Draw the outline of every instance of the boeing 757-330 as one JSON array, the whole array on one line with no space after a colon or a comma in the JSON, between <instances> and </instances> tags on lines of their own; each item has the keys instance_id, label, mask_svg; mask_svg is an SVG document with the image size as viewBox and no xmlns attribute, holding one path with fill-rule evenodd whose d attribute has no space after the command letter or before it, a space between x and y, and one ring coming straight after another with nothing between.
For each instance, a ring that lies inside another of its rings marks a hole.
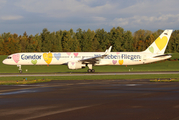
<instances>
[{"instance_id":1,"label":"boeing 757-330","mask_svg":"<svg viewBox=\"0 0 179 120\"><path fill-rule=\"evenodd\" d=\"M167 59L171 57L171 55L169 54L164 54L172 32L174 30L165 30L145 51L139 52L111 52L112 46L111 46L104 52L33 52L15 53L10 55L4 60L3 61L4 64L11 65L17 65L19 68L20 74L22 71L21 66L24 65L67 65L69 69L79 69L83 68L88 67L88 72L95 72L95 70L91 68L94 66L111 65L138 65L143 64L150 63Z\"/></svg>"}]
</instances>

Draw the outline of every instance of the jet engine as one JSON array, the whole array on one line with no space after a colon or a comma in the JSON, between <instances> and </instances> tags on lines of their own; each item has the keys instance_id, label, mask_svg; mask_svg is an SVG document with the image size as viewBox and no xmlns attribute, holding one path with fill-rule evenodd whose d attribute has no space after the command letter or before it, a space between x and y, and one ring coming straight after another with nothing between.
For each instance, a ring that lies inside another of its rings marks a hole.
<instances>
[{"instance_id":1,"label":"jet engine","mask_svg":"<svg viewBox=\"0 0 179 120\"><path fill-rule=\"evenodd\" d=\"M79 69L87 67L85 66L87 65L80 63L82 62L71 61L69 62L68 63L68 69Z\"/></svg>"}]
</instances>

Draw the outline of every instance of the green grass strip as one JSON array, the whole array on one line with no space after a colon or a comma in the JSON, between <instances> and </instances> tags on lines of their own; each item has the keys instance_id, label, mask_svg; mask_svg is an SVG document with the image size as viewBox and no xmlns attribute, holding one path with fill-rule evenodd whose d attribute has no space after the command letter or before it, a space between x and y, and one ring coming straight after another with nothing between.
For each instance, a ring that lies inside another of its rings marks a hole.
<instances>
[{"instance_id":1,"label":"green grass strip","mask_svg":"<svg viewBox=\"0 0 179 120\"><path fill-rule=\"evenodd\" d=\"M0 85L9 84L29 84L43 82L47 82L53 80L118 80L116 79L121 80L127 80L125 79L129 80L144 79L154 79L154 80L159 78L162 79L168 79L166 80L173 79L179 79L179 74L172 74L162 75L159 74L155 75L114 75L102 76L104 75L98 76L47 76L41 77L43 76L37 77L30 77L32 76L24 77L1 77L0 80Z\"/></svg>"}]
</instances>

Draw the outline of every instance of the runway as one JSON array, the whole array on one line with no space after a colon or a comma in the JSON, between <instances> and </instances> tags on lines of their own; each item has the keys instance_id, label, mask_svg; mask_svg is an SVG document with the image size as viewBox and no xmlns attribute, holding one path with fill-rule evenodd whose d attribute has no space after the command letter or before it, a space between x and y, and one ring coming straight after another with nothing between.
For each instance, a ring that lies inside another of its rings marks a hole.
<instances>
[{"instance_id":1,"label":"runway","mask_svg":"<svg viewBox=\"0 0 179 120\"><path fill-rule=\"evenodd\" d=\"M26 74L28 73L21 74L17 73L19 74L9 73L2 74L1 72L0 77L10 77L25 76L87 76L102 75L145 75L152 74L150 75L155 74L179 74L179 71L164 71L160 72L123 72L107 73L103 72L105 73L30 73Z\"/></svg>"},{"instance_id":2,"label":"runway","mask_svg":"<svg viewBox=\"0 0 179 120\"><path fill-rule=\"evenodd\" d=\"M179 113L178 115L179 108L179 82L161 83L149 82L149 80L78 80L61 80L59 81L52 81L47 83L43 83L27 85L22 85L0 86L0 118L3 120L69 120L170 120L179 120Z\"/></svg>"}]
</instances>

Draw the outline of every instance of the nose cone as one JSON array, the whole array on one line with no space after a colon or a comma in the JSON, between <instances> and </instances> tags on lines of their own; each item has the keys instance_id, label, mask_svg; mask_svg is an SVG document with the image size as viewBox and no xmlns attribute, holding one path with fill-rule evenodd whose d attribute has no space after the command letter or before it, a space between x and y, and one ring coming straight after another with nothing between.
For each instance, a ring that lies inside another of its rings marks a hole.
<instances>
[{"instance_id":1,"label":"nose cone","mask_svg":"<svg viewBox=\"0 0 179 120\"><path fill-rule=\"evenodd\" d=\"M3 64L7 64L7 60L5 58L2 62Z\"/></svg>"}]
</instances>

